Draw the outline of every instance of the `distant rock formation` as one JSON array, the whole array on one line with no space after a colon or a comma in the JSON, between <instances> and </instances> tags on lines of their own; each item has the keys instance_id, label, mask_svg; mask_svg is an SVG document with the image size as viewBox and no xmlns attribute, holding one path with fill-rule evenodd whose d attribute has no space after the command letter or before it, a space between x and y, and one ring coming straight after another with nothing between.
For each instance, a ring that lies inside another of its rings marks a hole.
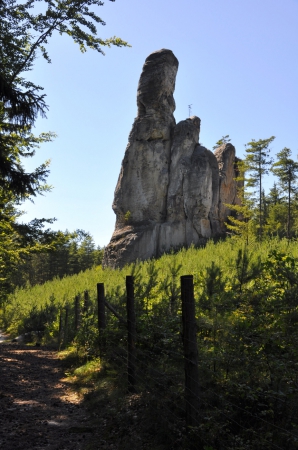
<instances>
[{"instance_id":1,"label":"distant rock formation","mask_svg":"<svg viewBox=\"0 0 298 450\"><path fill-rule=\"evenodd\" d=\"M230 212L224 203L233 204L238 203L235 178L235 148L230 144L223 144L214 153L199 144L200 119L194 116L180 122L176 125L174 116L175 104L173 96L178 65L178 60L170 50L163 49L149 55L144 64L138 87L137 96L138 114L132 127L115 192L113 207L116 217L115 230L104 254L104 266L113 267L121 267L132 262L158 256L172 248L202 244L209 238L225 234L225 221Z\"/></svg>"}]
</instances>

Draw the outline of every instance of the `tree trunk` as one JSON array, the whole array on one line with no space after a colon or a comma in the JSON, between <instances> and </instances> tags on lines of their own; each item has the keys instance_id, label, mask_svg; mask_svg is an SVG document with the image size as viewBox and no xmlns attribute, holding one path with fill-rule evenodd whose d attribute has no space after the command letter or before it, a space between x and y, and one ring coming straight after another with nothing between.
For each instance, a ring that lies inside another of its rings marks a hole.
<instances>
[{"instance_id":1,"label":"tree trunk","mask_svg":"<svg viewBox=\"0 0 298 450\"><path fill-rule=\"evenodd\" d=\"M136 325L135 320L134 297L134 281L132 276L127 276L126 279L127 305L127 318L128 340L128 391L132 393L136 392L135 388L136 380L135 375L136 353L135 343L136 339Z\"/></svg>"},{"instance_id":2,"label":"tree trunk","mask_svg":"<svg viewBox=\"0 0 298 450\"><path fill-rule=\"evenodd\" d=\"M198 353L196 335L195 305L194 300L193 276L189 275L181 276L181 288L182 310L183 334L184 359L185 371L185 383L186 423L188 427L198 426L199 396L199 382L198 359Z\"/></svg>"}]
</instances>

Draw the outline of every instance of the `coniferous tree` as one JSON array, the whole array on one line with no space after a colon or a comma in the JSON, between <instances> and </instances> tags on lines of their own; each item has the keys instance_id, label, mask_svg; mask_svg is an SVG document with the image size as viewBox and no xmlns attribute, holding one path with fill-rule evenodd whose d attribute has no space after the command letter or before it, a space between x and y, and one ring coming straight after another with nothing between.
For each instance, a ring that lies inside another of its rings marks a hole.
<instances>
[{"instance_id":1,"label":"coniferous tree","mask_svg":"<svg viewBox=\"0 0 298 450\"><path fill-rule=\"evenodd\" d=\"M292 220L292 199L297 190L298 168L298 163L291 159L291 150L286 147L277 154L278 160L272 165L272 169L273 174L277 176L279 185L282 190L286 192L287 214L287 218L286 235L289 239L291 230Z\"/></svg>"},{"instance_id":2,"label":"coniferous tree","mask_svg":"<svg viewBox=\"0 0 298 450\"><path fill-rule=\"evenodd\" d=\"M56 277L61 278L68 275L73 275L101 264L103 255L103 249L96 247L90 234L82 230L77 230L72 233L67 231L63 232L59 231L55 232L48 230L44 230L44 235L50 234L47 239L44 238L40 239L40 246L38 251L34 246L31 252L27 252L23 258L19 258L15 264L16 269L10 278L11 286L19 286L41 284ZM24 229L29 224L24 224ZM43 234L40 229L40 236Z\"/></svg>"},{"instance_id":3,"label":"coniferous tree","mask_svg":"<svg viewBox=\"0 0 298 450\"><path fill-rule=\"evenodd\" d=\"M249 175L247 179L247 188L258 188L254 191L257 195L258 209L258 217L259 237L262 238L264 223L264 209L263 200L262 196L263 188L262 184L264 175L269 173L269 166L273 163L269 156L269 146L275 138L274 136L267 139L261 139L257 141L253 140L246 145L246 157L244 161L245 168Z\"/></svg>"},{"instance_id":4,"label":"coniferous tree","mask_svg":"<svg viewBox=\"0 0 298 450\"><path fill-rule=\"evenodd\" d=\"M31 173L27 173L24 167L23 158L32 157L41 143L51 141L55 133L43 133L39 136L33 135L32 130L38 115L45 116L47 109L43 88L24 77L32 70L36 58L41 54L47 62L51 62L45 46L54 32L70 36L83 52L89 47L103 54L102 47L111 45L124 46L129 44L116 37L104 40L97 37L96 24L106 25L93 8L104 4L99 0L64 0L57 2L46 0L38 2L38 11L35 7L37 0L0 0L0 16L1 20L0 33L0 229L0 287L3 299L8 291L16 285L24 283L20 273L13 279L16 274L15 269L35 261L37 271L31 270L26 274L27 281L39 282L56 274L60 276L66 272L65 265L68 261L67 253L60 241L60 258L53 254L53 240L57 243L58 235L47 233L43 230L37 238L33 235L39 232L37 222L29 226L33 234L29 232L28 226L19 226L17 222L18 215L17 205L25 199L31 198L50 189L46 182L49 171L47 161ZM40 251L51 252L39 258L32 254Z\"/></svg>"},{"instance_id":5,"label":"coniferous tree","mask_svg":"<svg viewBox=\"0 0 298 450\"><path fill-rule=\"evenodd\" d=\"M276 205L281 202L280 194L281 194L275 181L272 188L270 188L269 193L267 197L267 201L269 205Z\"/></svg>"},{"instance_id":6,"label":"coniferous tree","mask_svg":"<svg viewBox=\"0 0 298 450\"><path fill-rule=\"evenodd\" d=\"M234 179L237 183L237 196L240 200L240 204L225 204L232 211L233 215L229 216L226 225L227 229L234 236L238 237L244 241L245 245L248 245L251 240L255 238L255 219L254 202L246 188L245 167L245 163L242 161L238 161L237 166L238 176Z\"/></svg>"},{"instance_id":7,"label":"coniferous tree","mask_svg":"<svg viewBox=\"0 0 298 450\"><path fill-rule=\"evenodd\" d=\"M272 188L269 191L268 195L264 197L266 202L268 213L267 211L266 223L265 227L266 231L269 235L281 235L283 229L286 229L286 206L281 194L281 192L275 181Z\"/></svg>"},{"instance_id":8,"label":"coniferous tree","mask_svg":"<svg viewBox=\"0 0 298 450\"><path fill-rule=\"evenodd\" d=\"M102 46L124 46L128 44L117 37L104 40L97 37L96 23L106 24L95 12L90 10L90 6L103 6L101 0L83 0L79 1L65 0L54 2L47 0L39 2L38 13L34 8L35 1L1 0L0 7L1 26L0 33L0 186L9 187L17 196L34 195L38 189L39 181L44 181L44 176L47 172L44 167L37 169L32 173L26 173L21 162L21 157L34 155L28 151L24 153L21 146L15 144L16 134L26 141L26 147L36 139L31 133L31 129L34 124L38 114L44 116L48 108L45 102L45 96L42 92L43 88L24 78L24 74L31 70L36 59L40 53L48 63L50 59L46 49L46 44L53 33L68 35L79 45L82 52L90 48L102 53Z\"/></svg>"},{"instance_id":9,"label":"coniferous tree","mask_svg":"<svg viewBox=\"0 0 298 450\"><path fill-rule=\"evenodd\" d=\"M226 136L222 136L222 138L216 142L215 146L213 146L213 150L214 150L220 146L224 144L228 143L232 140L229 137L229 135L224 135Z\"/></svg>"}]
</instances>

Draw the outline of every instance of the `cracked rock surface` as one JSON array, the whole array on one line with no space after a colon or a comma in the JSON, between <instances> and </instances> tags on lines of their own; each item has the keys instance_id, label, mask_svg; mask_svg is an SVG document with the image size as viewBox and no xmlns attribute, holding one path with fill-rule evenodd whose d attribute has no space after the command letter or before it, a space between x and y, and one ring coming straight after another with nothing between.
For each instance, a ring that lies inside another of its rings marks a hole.
<instances>
[{"instance_id":1,"label":"cracked rock surface","mask_svg":"<svg viewBox=\"0 0 298 450\"><path fill-rule=\"evenodd\" d=\"M130 134L114 196L113 209L116 215L116 227L110 242L105 251L103 265L110 267L121 267L132 262L160 256L164 252L174 248L205 243L208 238L225 235L225 221L231 212L225 204L239 204L237 197L235 148L230 144L224 144L213 152L199 144L201 120L194 116L180 122L176 125L174 116L175 104L173 96L178 65L177 59L171 50L163 49L149 55L145 61L138 86L137 97L138 112Z\"/></svg>"}]
</instances>

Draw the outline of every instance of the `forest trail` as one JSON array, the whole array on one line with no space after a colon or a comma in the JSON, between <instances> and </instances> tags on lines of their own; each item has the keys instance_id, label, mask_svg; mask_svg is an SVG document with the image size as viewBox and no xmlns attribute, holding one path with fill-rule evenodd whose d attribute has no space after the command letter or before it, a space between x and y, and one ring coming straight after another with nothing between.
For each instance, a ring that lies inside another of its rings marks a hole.
<instances>
[{"instance_id":1,"label":"forest trail","mask_svg":"<svg viewBox=\"0 0 298 450\"><path fill-rule=\"evenodd\" d=\"M57 353L44 347L32 347L4 342L0 343L0 450L84 450L90 448L88 442L93 430L88 425L89 417L77 394L70 388L68 380L65 376L61 362L57 357Z\"/></svg>"}]
</instances>

